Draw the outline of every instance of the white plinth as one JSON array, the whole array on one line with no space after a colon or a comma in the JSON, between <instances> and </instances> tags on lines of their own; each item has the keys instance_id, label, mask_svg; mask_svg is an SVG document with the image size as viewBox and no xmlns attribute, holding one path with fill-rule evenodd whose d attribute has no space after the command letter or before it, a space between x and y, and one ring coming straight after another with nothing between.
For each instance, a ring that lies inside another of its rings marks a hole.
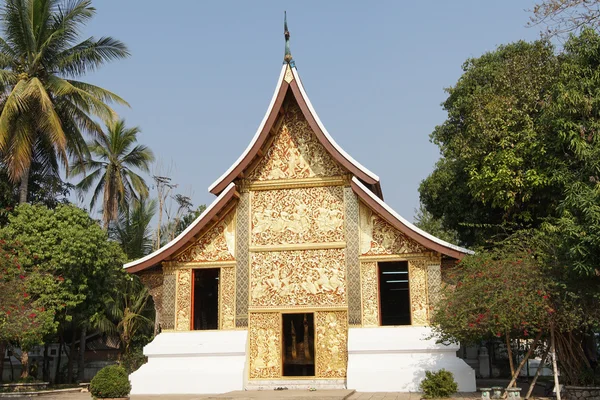
<instances>
[{"instance_id":1,"label":"white plinth","mask_svg":"<svg viewBox=\"0 0 600 400\"><path fill-rule=\"evenodd\" d=\"M201 331L179 332L164 332L157 335L153 341L144 348L144 353L148 358L148 362L139 369L130 375L133 395L144 394L156 395L177 394L211 394L227 392L237 390L243 390L246 353L247 330L237 331Z\"/></svg>"},{"instance_id":2,"label":"white plinth","mask_svg":"<svg viewBox=\"0 0 600 400\"><path fill-rule=\"evenodd\" d=\"M448 346L435 343L435 339L425 339L432 331L427 327L408 327L349 328L348 353L347 387L358 391L371 392L417 392L421 381L425 376L425 370L436 371L442 369L452 372L461 392L476 392L475 373L464 361L456 356L459 345L452 345Z\"/></svg>"}]
</instances>

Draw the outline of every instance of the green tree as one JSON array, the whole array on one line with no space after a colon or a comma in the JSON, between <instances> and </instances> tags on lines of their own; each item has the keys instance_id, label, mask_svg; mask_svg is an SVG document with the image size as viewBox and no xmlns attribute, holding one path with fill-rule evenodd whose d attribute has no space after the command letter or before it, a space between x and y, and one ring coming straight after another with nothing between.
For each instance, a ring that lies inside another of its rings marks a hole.
<instances>
[{"instance_id":1,"label":"green tree","mask_svg":"<svg viewBox=\"0 0 600 400\"><path fill-rule=\"evenodd\" d=\"M425 207L422 203L419 207L415 214L415 225L426 232L431 234L438 238L450 243L455 244L459 243L458 235L455 231L446 229L442 226L442 222L434 217Z\"/></svg>"},{"instance_id":2,"label":"green tree","mask_svg":"<svg viewBox=\"0 0 600 400\"><path fill-rule=\"evenodd\" d=\"M0 101L0 151L12 182L21 182L19 198L20 203L26 202L31 161L35 159L46 167L56 170L60 161L67 167L69 153L79 161L87 154L83 132L99 136L101 129L91 116L107 119L114 118L115 113L106 103L113 102L127 104L124 100L110 91L72 78L78 78L110 61L128 56L128 50L124 44L110 37L79 39L81 30L95 13L90 0L6 0L0 12L3 36L0 40L0 89L3 94Z\"/></svg>"},{"instance_id":3,"label":"green tree","mask_svg":"<svg viewBox=\"0 0 600 400\"><path fill-rule=\"evenodd\" d=\"M119 208L126 209L128 204L133 198L148 197L148 187L143 178L133 171L133 167L148 173L150 163L155 159L151 150L145 145L136 144L137 136L140 131L139 127L127 128L124 120L107 121L107 133L100 136L88 144L89 151L98 159L90 158L75 166L71 171L73 175L87 175L76 186L81 192L88 192L96 183L90 204L92 210L102 193L103 219L104 227L108 228L110 222L115 221L118 217Z\"/></svg>"},{"instance_id":4,"label":"green tree","mask_svg":"<svg viewBox=\"0 0 600 400\"><path fill-rule=\"evenodd\" d=\"M110 236L119 243L129 260L133 260L138 259L152 252L153 240L152 236L153 232L150 226L152 218L156 215L157 203L155 199L148 200L142 197L140 200L134 199L128 208L120 211L118 221L109 230Z\"/></svg>"}]
</instances>

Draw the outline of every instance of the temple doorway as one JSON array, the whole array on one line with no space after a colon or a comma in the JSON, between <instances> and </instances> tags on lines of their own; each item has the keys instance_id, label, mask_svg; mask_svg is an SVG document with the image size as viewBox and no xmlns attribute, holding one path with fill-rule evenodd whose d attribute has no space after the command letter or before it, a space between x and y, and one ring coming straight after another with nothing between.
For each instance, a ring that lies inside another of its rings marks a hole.
<instances>
[{"instance_id":1,"label":"temple doorway","mask_svg":"<svg viewBox=\"0 0 600 400\"><path fill-rule=\"evenodd\" d=\"M379 271L380 315L380 324L383 326L406 325L411 325L410 298L410 292L408 262L402 261L400 262L379 262Z\"/></svg>"},{"instance_id":2,"label":"temple doorway","mask_svg":"<svg viewBox=\"0 0 600 400\"><path fill-rule=\"evenodd\" d=\"M284 348L283 355L283 376L315 376L314 329L314 313L294 313L292 314L283 314L283 344Z\"/></svg>"},{"instance_id":3,"label":"temple doorway","mask_svg":"<svg viewBox=\"0 0 600 400\"><path fill-rule=\"evenodd\" d=\"M192 313L193 317L192 322L192 330L209 330L218 329L218 310L219 276L220 268L210 268L208 269L193 269L193 284L192 291L193 295L192 308Z\"/></svg>"}]
</instances>

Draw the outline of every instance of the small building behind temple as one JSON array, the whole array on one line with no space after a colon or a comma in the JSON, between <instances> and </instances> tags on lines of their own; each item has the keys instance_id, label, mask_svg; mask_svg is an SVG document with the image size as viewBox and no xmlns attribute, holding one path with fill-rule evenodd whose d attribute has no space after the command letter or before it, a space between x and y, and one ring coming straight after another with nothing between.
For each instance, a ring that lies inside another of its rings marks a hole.
<instances>
[{"instance_id":1,"label":"small building behind temple","mask_svg":"<svg viewBox=\"0 0 600 400\"><path fill-rule=\"evenodd\" d=\"M443 269L471 252L427 234L401 217L384 202L379 179L338 146L319 119L305 91L289 51L289 34L286 28L286 55L274 94L266 114L245 152L209 189L217 198L182 234L156 252L124 266L128 272L139 276L153 295L161 331L144 350L149 362L131 375L132 394L203 394L247 389L300 388L347 388L362 391L417 391L426 370L444 369L452 371L461 391L475 391L475 372L455 354L459 346L438 344L430 336L429 320L432 309L439 300Z\"/></svg>"}]
</instances>

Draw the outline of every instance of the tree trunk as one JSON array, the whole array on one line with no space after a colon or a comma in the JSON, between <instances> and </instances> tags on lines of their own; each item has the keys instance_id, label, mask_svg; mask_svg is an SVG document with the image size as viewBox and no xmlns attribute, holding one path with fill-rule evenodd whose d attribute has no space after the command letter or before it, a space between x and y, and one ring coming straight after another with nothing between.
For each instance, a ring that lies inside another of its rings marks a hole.
<instances>
[{"instance_id":1,"label":"tree trunk","mask_svg":"<svg viewBox=\"0 0 600 400\"><path fill-rule=\"evenodd\" d=\"M84 382L85 356L86 339L87 331L87 326L83 325L81 330L79 350L78 369L78 374L77 378L79 382Z\"/></svg>"},{"instance_id":2,"label":"tree trunk","mask_svg":"<svg viewBox=\"0 0 600 400\"><path fill-rule=\"evenodd\" d=\"M29 358L27 350L21 349L21 373L20 378L23 379L27 378L29 375Z\"/></svg>"},{"instance_id":3,"label":"tree trunk","mask_svg":"<svg viewBox=\"0 0 600 400\"><path fill-rule=\"evenodd\" d=\"M531 355L535 350L542 335L542 332L540 331L529 348L529 349L522 361L520 363L515 372L513 372L513 375L511 380L507 387L507 389L511 387L511 386L515 386L517 378L521 370Z\"/></svg>"},{"instance_id":4,"label":"tree trunk","mask_svg":"<svg viewBox=\"0 0 600 400\"><path fill-rule=\"evenodd\" d=\"M74 329L72 336L69 353L68 356L68 360L67 383L72 383L73 377L73 369L75 349L75 339L76 335L75 334L75 330Z\"/></svg>"},{"instance_id":5,"label":"tree trunk","mask_svg":"<svg viewBox=\"0 0 600 400\"><path fill-rule=\"evenodd\" d=\"M538 378L544 366L545 361L547 357L549 349L547 348L544 352L540 361L540 363L537 369L533 379L530 384L530 386L527 393L525 397L526 400L529 399L533 391Z\"/></svg>"},{"instance_id":6,"label":"tree trunk","mask_svg":"<svg viewBox=\"0 0 600 400\"><path fill-rule=\"evenodd\" d=\"M507 353L509 361L511 376L514 376L514 371L515 373L512 351L511 342L509 333L507 331L506 336L506 341Z\"/></svg>"},{"instance_id":7,"label":"tree trunk","mask_svg":"<svg viewBox=\"0 0 600 400\"><path fill-rule=\"evenodd\" d=\"M556 400L561 400L561 392L558 375L557 361L556 359L555 338L554 327L552 324L551 329L551 346L550 350L551 354L553 368L554 380L556 396Z\"/></svg>"},{"instance_id":8,"label":"tree trunk","mask_svg":"<svg viewBox=\"0 0 600 400\"><path fill-rule=\"evenodd\" d=\"M48 343L44 343L43 364L43 373L42 378L44 382L49 382L50 378L49 365L49 357L48 350L49 346Z\"/></svg>"},{"instance_id":9,"label":"tree trunk","mask_svg":"<svg viewBox=\"0 0 600 400\"><path fill-rule=\"evenodd\" d=\"M64 336L62 331L61 329L59 336L59 344L57 360L56 367L55 375L54 379L54 383L60 383L60 369L61 357L64 344Z\"/></svg>"},{"instance_id":10,"label":"tree trunk","mask_svg":"<svg viewBox=\"0 0 600 400\"><path fill-rule=\"evenodd\" d=\"M0 383L3 382L4 362L4 356L6 352L7 346L5 342L0 342Z\"/></svg>"},{"instance_id":11,"label":"tree trunk","mask_svg":"<svg viewBox=\"0 0 600 400\"><path fill-rule=\"evenodd\" d=\"M30 167L27 167L24 171L22 176L21 179L19 190L19 204L22 204L27 202L28 190Z\"/></svg>"}]
</instances>

